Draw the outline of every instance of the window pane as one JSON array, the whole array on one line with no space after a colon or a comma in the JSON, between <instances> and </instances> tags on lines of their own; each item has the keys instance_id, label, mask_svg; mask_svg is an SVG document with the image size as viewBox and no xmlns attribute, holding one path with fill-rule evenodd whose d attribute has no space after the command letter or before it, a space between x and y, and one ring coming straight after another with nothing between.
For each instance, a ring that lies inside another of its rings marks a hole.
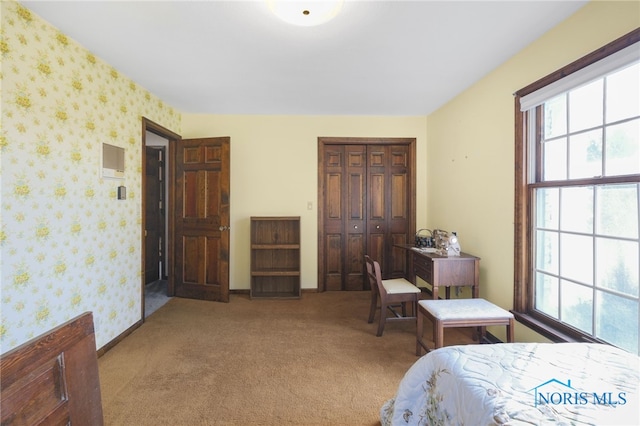
<instances>
[{"instance_id":1,"label":"window pane","mask_svg":"<svg viewBox=\"0 0 640 426\"><path fill-rule=\"evenodd\" d=\"M638 336L639 332L638 313L638 302L602 292L597 292L598 301L596 311L596 336L604 340L633 353L638 353Z\"/></svg>"},{"instance_id":2,"label":"window pane","mask_svg":"<svg viewBox=\"0 0 640 426\"><path fill-rule=\"evenodd\" d=\"M634 184L626 185L621 183L620 185L598 186L596 190L596 207L597 211L596 226L596 233L600 235L613 236L629 238L638 238L638 185Z\"/></svg>"},{"instance_id":3,"label":"window pane","mask_svg":"<svg viewBox=\"0 0 640 426\"><path fill-rule=\"evenodd\" d=\"M593 315L592 311L593 301L593 293L591 288L583 286L567 281L561 280L561 319L565 322L577 328L590 334L593 334L592 327L592 321Z\"/></svg>"},{"instance_id":4,"label":"window pane","mask_svg":"<svg viewBox=\"0 0 640 426\"><path fill-rule=\"evenodd\" d=\"M559 293L558 282L558 278L542 273L536 273L536 282L535 293L536 301L535 303L536 309L554 318L559 319L559 301L558 297Z\"/></svg>"},{"instance_id":5,"label":"window pane","mask_svg":"<svg viewBox=\"0 0 640 426\"><path fill-rule=\"evenodd\" d=\"M596 282L598 287L609 289L635 297L639 297L639 267L640 265L638 243L636 242L599 238L596 241L596 254L597 258L596 277Z\"/></svg>"},{"instance_id":6,"label":"window pane","mask_svg":"<svg viewBox=\"0 0 640 426\"><path fill-rule=\"evenodd\" d=\"M544 164L543 165L543 180L547 181L552 180L563 180L567 178L567 153L566 138L562 138L551 141L544 142L543 147Z\"/></svg>"},{"instance_id":7,"label":"window pane","mask_svg":"<svg viewBox=\"0 0 640 426\"><path fill-rule=\"evenodd\" d=\"M558 275L558 232L538 231L537 233L536 248L536 265L536 269Z\"/></svg>"},{"instance_id":8,"label":"window pane","mask_svg":"<svg viewBox=\"0 0 640 426\"><path fill-rule=\"evenodd\" d=\"M593 241L592 237L560 233L560 275L565 278L591 285L593 284Z\"/></svg>"},{"instance_id":9,"label":"window pane","mask_svg":"<svg viewBox=\"0 0 640 426\"><path fill-rule=\"evenodd\" d=\"M582 133L570 137L569 148L570 154L569 179L585 178L589 178L597 176L602 176L602 130L598 130Z\"/></svg>"},{"instance_id":10,"label":"window pane","mask_svg":"<svg viewBox=\"0 0 640 426\"><path fill-rule=\"evenodd\" d=\"M544 103L544 138L548 139L567 134L567 115L566 94L563 94Z\"/></svg>"},{"instance_id":11,"label":"window pane","mask_svg":"<svg viewBox=\"0 0 640 426\"><path fill-rule=\"evenodd\" d=\"M537 222L536 224L537 228L554 229L559 229L559 188L541 188L537 190Z\"/></svg>"},{"instance_id":12,"label":"window pane","mask_svg":"<svg viewBox=\"0 0 640 426\"><path fill-rule=\"evenodd\" d=\"M577 89L573 91L569 92L569 121L570 132L574 132L602 125L603 121L603 79L600 79Z\"/></svg>"},{"instance_id":13,"label":"window pane","mask_svg":"<svg viewBox=\"0 0 640 426\"><path fill-rule=\"evenodd\" d=\"M593 186L587 187L578 187L562 188L561 193L561 230L566 231L586 233L593 233Z\"/></svg>"},{"instance_id":14,"label":"window pane","mask_svg":"<svg viewBox=\"0 0 640 426\"><path fill-rule=\"evenodd\" d=\"M606 140L605 149L606 153L605 160L605 174L608 176L640 173L640 119L636 119L631 121L620 124L607 127L606 132Z\"/></svg>"},{"instance_id":15,"label":"window pane","mask_svg":"<svg viewBox=\"0 0 640 426\"><path fill-rule=\"evenodd\" d=\"M606 122L609 123L628 118L640 116L640 79L640 62L613 74L607 77L606 96ZM629 94L636 94L635 96Z\"/></svg>"}]
</instances>

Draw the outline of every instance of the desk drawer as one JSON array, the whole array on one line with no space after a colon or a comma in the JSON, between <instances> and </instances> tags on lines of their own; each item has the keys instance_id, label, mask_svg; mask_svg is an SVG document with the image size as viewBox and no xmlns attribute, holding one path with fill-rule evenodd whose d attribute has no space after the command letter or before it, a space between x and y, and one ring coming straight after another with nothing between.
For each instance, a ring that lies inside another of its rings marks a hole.
<instances>
[{"instance_id":1,"label":"desk drawer","mask_svg":"<svg viewBox=\"0 0 640 426\"><path fill-rule=\"evenodd\" d=\"M420 256L414 256L413 261L413 271L415 275L428 282L433 284L433 263L431 259Z\"/></svg>"},{"instance_id":2,"label":"desk drawer","mask_svg":"<svg viewBox=\"0 0 640 426\"><path fill-rule=\"evenodd\" d=\"M433 284L433 275L431 270L427 270L423 268L415 267L414 268L414 274L418 277L431 284Z\"/></svg>"}]
</instances>

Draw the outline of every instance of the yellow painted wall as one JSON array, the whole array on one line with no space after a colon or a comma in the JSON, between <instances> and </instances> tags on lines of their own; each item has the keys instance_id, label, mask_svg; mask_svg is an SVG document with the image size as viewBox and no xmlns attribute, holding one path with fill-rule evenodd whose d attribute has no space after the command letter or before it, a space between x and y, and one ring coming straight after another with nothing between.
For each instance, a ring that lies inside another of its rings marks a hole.
<instances>
[{"instance_id":1,"label":"yellow painted wall","mask_svg":"<svg viewBox=\"0 0 640 426\"><path fill-rule=\"evenodd\" d=\"M1 24L0 62L1 70L0 199L0 270L1 296L0 350L4 352L86 311L93 311L98 349L114 339L141 319L141 203L142 115L179 133L180 114L24 7L13 1L0 1ZM125 180L101 179L102 142L125 148ZM116 200L116 188L120 185L127 186L127 200Z\"/></svg>"},{"instance_id":2,"label":"yellow painted wall","mask_svg":"<svg viewBox=\"0 0 640 426\"><path fill-rule=\"evenodd\" d=\"M427 150L428 226L458 231L463 250L481 257L481 296L509 309L513 307L514 128L514 92L640 26L640 2L595 1L590 3L447 104L428 117ZM523 326L516 328L516 339L520 341L543 340L540 336ZM497 336L504 336L504 330L492 330Z\"/></svg>"},{"instance_id":3,"label":"yellow painted wall","mask_svg":"<svg viewBox=\"0 0 640 426\"><path fill-rule=\"evenodd\" d=\"M184 114L182 120L184 138L191 138L211 136L231 136L231 234L230 289L248 289L250 284L249 217L254 216L285 215L290 216L301 216L301 279L303 289L316 289L318 269L317 230L318 170L318 137L405 137L416 138L417 174L417 224L426 223L426 117L355 117L309 116L259 116L192 115ZM312 210L307 209L307 202L312 202Z\"/></svg>"}]
</instances>

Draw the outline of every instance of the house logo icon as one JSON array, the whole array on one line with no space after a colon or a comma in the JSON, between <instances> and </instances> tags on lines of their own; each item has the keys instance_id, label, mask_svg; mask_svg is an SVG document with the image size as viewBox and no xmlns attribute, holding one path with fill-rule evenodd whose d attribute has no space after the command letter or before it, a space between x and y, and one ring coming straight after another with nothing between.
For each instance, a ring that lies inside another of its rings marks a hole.
<instances>
[{"instance_id":1,"label":"house logo icon","mask_svg":"<svg viewBox=\"0 0 640 426\"><path fill-rule=\"evenodd\" d=\"M565 383L555 378L553 378L527 391L534 394L535 406L542 405L586 405L590 404L597 405L606 405L613 406L627 404L626 392L611 392L599 390L591 391L581 391L572 386L571 380L567 379Z\"/></svg>"},{"instance_id":2,"label":"house logo icon","mask_svg":"<svg viewBox=\"0 0 640 426\"><path fill-rule=\"evenodd\" d=\"M567 393L575 392L575 390L571 385L571 379L564 383L554 378L553 378L529 390L528 392L534 392L535 406L542 404L549 404L554 395L559 395Z\"/></svg>"}]
</instances>

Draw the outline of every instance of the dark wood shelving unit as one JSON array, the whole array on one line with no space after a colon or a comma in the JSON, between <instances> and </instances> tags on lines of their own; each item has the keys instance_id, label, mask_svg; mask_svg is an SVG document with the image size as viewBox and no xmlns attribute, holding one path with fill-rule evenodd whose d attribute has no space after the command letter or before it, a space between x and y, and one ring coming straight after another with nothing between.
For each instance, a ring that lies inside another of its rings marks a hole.
<instances>
[{"instance_id":1,"label":"dark wood shelving unit","mask_svg":"<svg viewBox=\"0 0 640 426\"><path fill-rule=\"evenodd\" d=\"M268 298L300 298L301 291L300 270L300 217L282 216L278 217L251 217L251 282L250 295L251 299Z\"/></svg>"}]
</instances>

